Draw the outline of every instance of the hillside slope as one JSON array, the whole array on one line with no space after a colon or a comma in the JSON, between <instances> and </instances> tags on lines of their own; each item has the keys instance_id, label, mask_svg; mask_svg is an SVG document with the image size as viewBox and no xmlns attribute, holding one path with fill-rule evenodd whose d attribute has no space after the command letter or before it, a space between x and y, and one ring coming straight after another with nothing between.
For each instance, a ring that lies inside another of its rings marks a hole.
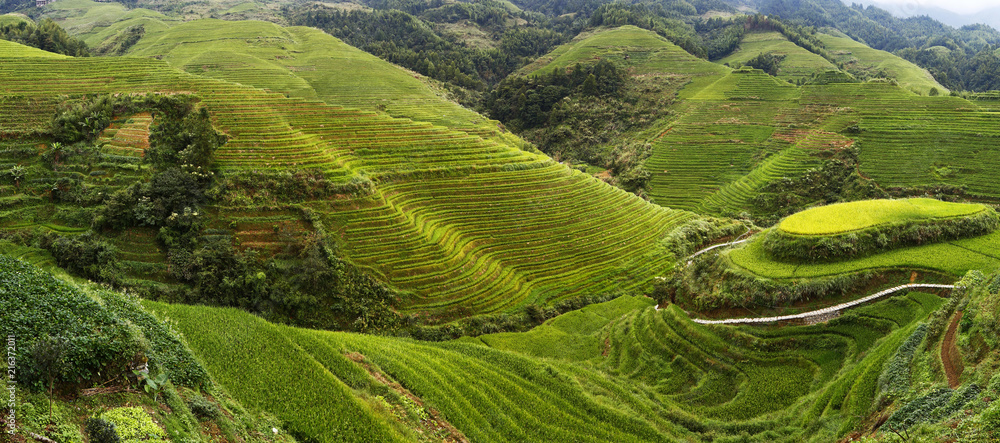
<instances>
[{"instance_id":1,"label":"hillside slope","mask_svg":"<svg viewBox=\"0 0 1000 443\"><path fill-rule=\"evenodd\" d=\"M732 65L737 63L742 64L761 54L772 54L784 57L779 66L777 76L785 80L792 81L803 78L807 78L811 75L838 68L820 55L815 54L791 42L783 35L776 31L767 32L757 31L746 34L741 42L737 51L715 62Z\"/></svg>"},{"instance_id":2,"label":"hillside slope","mask_svg":"<svg viewBox=\"0 0 1000 443\"><path fill-rule=\"evenodd\" d=\"M177 24L165 29L149 29L131 49L129 55L158 58L177 68L193 73L268 89L294 97L317 98L333 105L384 112L392 116L427 122L486 137L503 137L495 124L445 98L443 92L433 89L426 78L398 67L346 44L340 40L316 29L303 27L282 27L269 22L203 19ZM123 28L139 19L122 21L117 27Z\"/></svg>"},{"instance_id":3,"label":"hillside slope","mask_svg":"<svg viewBox=\"0 0 1000 443\"><path fill-rule=\"evenodd\" d=\"M244 248L282 250L282 226L325 226L349 259L407 294L401 305L406 312L430 316L428 321L487 312L493 312L580 295L648 288L653 277L666 273L675 263L660 238L695 215L656 206L536 154L447 128L366 112L333 107L321 102L296 99L250 87L186 74L156 60L139 58L50 59L15 58L3 60L8 105L0 115L7 140L4 161L28 166L25 184L64 180L72 187L127 186L136 180L135 157L97 165L86 163L56 169L24 154L23 147L45 143L39 134L64 98L99 93L197 93L216 127L228 134L229 142L215 153L215 170L227 177L250 184L258 174L319 169L325 179L344 186L361 186L361 193L282 196L279 190L238 184L208 212L203 234L227 238ZM64 217L71 206L21 192L15 179L0 187L7 205L0 225L9 230L29 230L42 225L52 230L81 232L89 226L88 217ZM122 248L161 273L169 270L153 232L136 227L132 231L142 242L122 238Z\"/></svg>"},{"instance_id":4,"label":"hillside slope","mask_svg":"<svg viewBox=\"0 0 1000 443\"><path fill-rule=\"evenodd\" d=\"M927 70L888 52L874 49L856 41L834 30L826 30L816 35L824 43L828 52L839 62L845 64L845 69L875 72L883 70L898 82L900 86L922 95L927 95L933 87L941 94L945 95L950 91L936 81Z\"/></svg>"},{"instance_id":5,"label":"hillside slope","mask_svg":"<svg viewBox=\"0 0 1000 443\"><path fill-rule=\"evenodd\" d=\"M693 324L677 306L656 310L649 299L625 297L560 316L527 333L499 334L442 343L298 329L270 324L240 311L147 302L149 309L174 320L208 368L241 400L287 418L320 414L322 402L291 412L286 405L309 398L309 391L272 391L259 386L283 386L299 375L255 365L246 370L228 364L251 354L281 355L285 360L308 360L318 370L306 376L323 384L347 384L358 397L367 392L392 392L409 397L416 407L447 423L471 441L707 441L742 436L753 441L831 441L853 429L868 414L879 395L878 380L884 364L921 321L943 303L937 295L912 293L876 303L828 324L777 329L709 327ZM321 441L337 441L331 434L311 434Z\"/></svg>"}]
</instances>

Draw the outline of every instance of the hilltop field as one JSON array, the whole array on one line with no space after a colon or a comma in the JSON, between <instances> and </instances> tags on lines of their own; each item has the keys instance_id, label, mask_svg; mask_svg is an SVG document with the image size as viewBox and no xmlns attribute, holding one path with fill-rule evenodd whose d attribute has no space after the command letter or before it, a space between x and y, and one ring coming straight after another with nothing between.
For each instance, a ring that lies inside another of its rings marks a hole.
<instances>
[{"instance_id":1,"label":"hilltop field","mask_svg":"<svg viewBox=\"0 0 1000 443\"><path fill-rule=\"evenodd\" d=\"M993 96L949 90L905 51L879 51L835 28L819 28L737 8L728 1L667 2L660 6L598 3L575 12L547 2L362 2L331 5L216 1L181 5L145 0L127 3L62 0L0 16L0 316L17 388L1 442L228 442L660 442L994 441L1000 434L998 311L1000 280L1000 153L991 145L1000 135ZM759 323L723 325L695 321L753 317ZM867 301L858 299L909 283L924 284ZM804 321L769 319L799 313Z\"/></svg>"}]
</instances>

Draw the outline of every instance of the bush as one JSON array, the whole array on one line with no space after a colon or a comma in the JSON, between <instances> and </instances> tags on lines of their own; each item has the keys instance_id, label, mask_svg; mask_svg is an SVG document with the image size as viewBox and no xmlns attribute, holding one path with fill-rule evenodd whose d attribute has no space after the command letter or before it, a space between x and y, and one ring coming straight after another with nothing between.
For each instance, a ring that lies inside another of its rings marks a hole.
<instances>
[{"instance_id":1,"label":"bush","mask_svg":"<svg viewBox=\"0 0 1000 443\"><path fill-rule=\"evenodd\" d=\"M91 443L120 443L121 441L114 424L104 419L95 417L88 419L86 427L87 434Z\"/></svg>"},{"instance_id":2,"label":"bush","mask_svg":"<svg viewBox=\"0 0 1000 443\"><path fill-rule=\"evenodd\" d=\"M197 394L193 394L191 398L187 400L187 404L192 413L196 416L202 419L215 419L221 416L221 412L217 406L206 398Z\"/></svg>"},{"instance_id":3,"label":"bush","mask_svg":"<svg viewBox=\"0 0 1000 443\"><path fill-rule=\"evenodd\" d=\"M885 362L883 371L878 378L879 391L881 395L890 396L896 396L904 394L910 386L910 365L919 345L927 334L928 324L920 324L907 339L897 350L893 357Z\"/></svg>"},{"instance_id":4,"label":"bush","mask_svg":"<svg viewBox=\"0 0 1000 443\"><path fill-rule=\"evenodd\" d=\"M94 280L112 283L119 283L122 274L121 265L118 259L118 250L109 242L101 238L91 231L82 235L74 237L66 237L58 236L50 243L49 250L55 258L59 266Z\"/></svg>"},{"instance_id":5,"label":"bush","mask_svg":"<svg viewBox=\"0 0 1000 443\"><path fill-rule=\"evenodd\" d=\"M165 439L166 434L151 418L141 407L123 407L110 410L102 414L100 418L114 425L121 439L121 443L135 443L143 441L161 441Z\"/></svg>"},{"instance_id":6,"label":"bush","mask_svg":"<svg viewBox=\"0 0 1000 443\"><path fill-rule=\"evenodd\" d=\"M148 354L151 363L158 366L168 374L170 381L177 385L181 385L197 388L207 387L209 383L209 378L206 370L197 360L191 351L180 340L177 333L173 331L163 322L144 310L136 301L120 293L102 290L99 294L107 309L120 318L129 321L141 330L149 344Z\"/></svg>"}]
</instances>

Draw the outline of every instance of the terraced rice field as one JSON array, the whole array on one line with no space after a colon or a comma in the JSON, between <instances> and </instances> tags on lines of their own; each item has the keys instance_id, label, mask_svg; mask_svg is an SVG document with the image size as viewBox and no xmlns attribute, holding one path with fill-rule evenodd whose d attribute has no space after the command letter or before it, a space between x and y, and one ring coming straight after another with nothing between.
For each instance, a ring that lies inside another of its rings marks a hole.
<instances>
[{"instance_id":1,"label":"terraced rice field","mask_svg":"<svg viewBox=\"0 0 1000 443\"><path fill-rule=\"evenodd\" d=\"M794 80L798 78L808 77L813 74L829 70L837 70L837 67L821 56L813 53L789 41L785 36L778 32L752 32L745 35L737 51L730 55L715 62L722 64L744 63L760 54L771 54L786 56L779 66L777 77L788 80Z\"/></svg>"},{"instance_id":2,"label":"terraced rice field","mask_svg":"<svg viewBox=\"0 0 1000 443\"><path fill-rule=\"evenodd\" d=\"M708 86L691 85L682 93L690 98L677 107L678 116L650 139L655 149L645 165L651 175L650 194L659 205L717 214L735 215L746 207L746 198L769 181L780 178L793 178L819 163L811 154L853 147L859 148L860 173L884 188L911 187L964 186L972 198L990 201L1000 196L996 188L996 171L1000 170L1000 154L988 148L1000 135L999 113L958 97L923 97L887 82L849 83L796 87L757 71L736 71Z\"/></svg>"},{"instance_id":3,"label":"terraced rice field","mask_svg":"<svg viewBox=\"0 0 1000 443\"><path fill-rule=\"evenodd\" d=\"M854 136L860 143L861 172L883 186L936 186L944 184L967 187L968 193L990 199L998 197L995 172L1000 166L1000 154L989 148L1000 135L1000 115L971 102L955 97L920 97L894 85L879 83L804 86L802 102L831 104L851 108L861 132Z\"/></svg>"},{"instance_id":4,"label":"terraced rice field","mask_svg":"<svg viewBox=\"0 0 1000 443\"><path fill-rule=\"evenodd\" d=\"M372 55L352 47L319 30L305 27L282 27L269 22L204 19L174 24L150 31L130 50L129 55L160 58L172 66L196 74L271 90L293 97L321 100L332 105L381 112L422 122L426 122L490 139L510 141L498 128L497 124L444 98L444 92L434 90L419 75L385 62Z\"/></svg>"},{"instance_id":5,"label":"terraced rice field","mask_svg":"<svg viewBox=\"0 0 1000 443\"><path fill-rule=\"evenodd\" d=\"M837 31L830 29L826 29L816 35L823 43L830 54L838 63L843 63L849 68L883 69L896 79L902 88L916 92L921 95L928 95L931 88L935 88L943 95L947 95L948 89L939 83L924 69L889 52L873 49Z\"/></svg>"},{"instance_id":6,"label":"terraced rice field","mask_svg":"<svg viewBox=\"0 0 1000 443\"><path fill-rule=\"evenodd\" d=\"M498 141L421 122L390 118L379 113L334 107L320 101L292 98L255 88L187 74L152 59L123 58L58 61L24 58L2 60L6 69L0 75L12 100L25 104L16 111L31 118L53 115L53 96L127 92L194 93L210 111L214 124L231 138L216 154L216 171L227 175L244 171L322 169L327 179L346 182L364 177L377 182L375 193L355 197L339 196L321 200L290 201L273 213L253 208L214 208L215 219L202 235L233 239L240 246L278 253L290 242L288 234L309 227L298 214L307 207L319 214L352 261L380 275L407 294L404 308L434 321L457 315L508 310L530 303L540 303L576 295L622 289L644 289L673 266L673 259L658 242L666 233L695 215L657 206L537 155ZM127 163L135 159L144 144L145 116L128 116L103 134L106 156ZM37 211L39 222L56 209L42 200L12 204L11 211ZM129 171L123 167L85 179L124 186ZM157 252L137 245L135 263L156 263ZM156 275L159 270L149 266L143 275ZM21 118L0 112L0 120Z\"/></svg>"},{"instance_id":7,"label":"terraced rice field","mask_svg":"<svg viewBox=\"0 0 1000 443\"><path fill-rule=\"evenodd\" d=\"M106 154L128 157L141 158L145 157L145 152L149 147L149 133L152 122L152 117L150 113L146 112L130 116L125 121L112 123L110 127L104 130L97 139L97 144L102 147L102 152Z\"/></svg>"},{"instance_id":8,"label":"terraced rice field","mask_svg":"<svg viewBox=\"0 0 1000 443\"><path fill-rule=\"evenodd\" d=\"M172 319L210 371L240 401L278 415L293 431L310 432L323 442L361 431L385 434L386 441L395 440L384 416L369 406L371 392L385 392L393 382L405 387L420 403L471 441L510 441L540 438L555 441L654 441L697 439L707 431L717 436L766 433L772 441L801 441L809 437L834 438L870 407L878 391L876 380L884 363L919 322L942 303L936 295L912 293L867 305L827 324L776 329L696 325L676 306L655 310L650 299L625 297L560 316L529 332L496 334L444 343L416 342L402 339L300 329L274 325L237 310L145 302L153 312ZM237 368L227 362L262 355L281 355L281 362L294 362L309 370L287 371L259 363ZM831 427L807 431L798 426L822 417ZM287 389L308 382L314 389ZM321 415L335 420L306 420Z\"/></svg>"},{"instance_id":9,"label":"terraced rice field","mask_svg":"<svg viewBox=\"0 0 1000 443\"><path fill-rule=\"evenodd\" d=\"M845 137L819 129L818 121L822 121L834 112L830 107L821 105L801 107L796 100L798 92L795 87L759 71L736 71L693 94L693 98L682 104L678 112L680 116L664 131L652 139L653 153L644 165L651 174L651 195L654 201L665 206L718 214L740 212L753 194L770 180L795 177L819 163L812 155L824 150L840 149L851 144Z\"/></svg>"},{"instance_id":10,"label":"terraced rice field","mask_svg":"<svg viewBox=\"0 0 1000 443\"><path fill-rule=\"evenodd\" d=\"M845 233L883 225L965 217L989 210L987 206L980 204L968 204L947 202L926 198L891 200L868 200L835 204L814 208L794 214L786 218L779 224L778 229L790 234L801 235L824 235Z\"/></svg>"},{"instance_id":11,"label":"terraced rice field","mask_svg":"<svg viewBox=\"0 0 1000 443\"><path fill-rule=\"evenodd\" d=\"M960 277L970 270L979 270L985 272L991 272L1000 266L1000 254L995 253L1000 246L1000 231L988 235L927 245L903 248L875 254L866 257L846 260L830 263L795 263L778 261L772 258L760 244L759 240L749 242L741 247L723 253L733 265L756 276L778 279L789 279L823 277L873 270L900 269L929 270Z\"/></svg>"}]
</instances>

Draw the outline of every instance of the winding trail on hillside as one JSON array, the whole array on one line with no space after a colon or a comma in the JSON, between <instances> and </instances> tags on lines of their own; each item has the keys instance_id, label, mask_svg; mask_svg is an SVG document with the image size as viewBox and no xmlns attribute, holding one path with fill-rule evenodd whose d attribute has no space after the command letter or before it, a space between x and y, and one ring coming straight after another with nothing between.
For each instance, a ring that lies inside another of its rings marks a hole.
<instances>
[{"instance_id":1,"label":"winding trail on hillside","mask_svg":"<svg viewBox=\"0 0 1000 443\"><path fill-rule=\"evenodd\" d=\"M749 324L770 323L794 320L808 320L816 318L832 317L836 315L842 310L874 300L884 296L904 289L919 288L954 289L954 285L916 283L902 285L887 289L860 299L813 311L791 315L772 317L748 318L740 318L717 320L691 319L696 323L709 325L718 324Z\"/></svg>"},{"instance_id":2,"label":"winding trail on hillside","mask_svg":"<svg viewBox=\"0 0 1000 443\"><path fill-rule=\"evenodd\" d=\"M688 265L690 265L693 259L698 256L702 254L718 248L726 247L744 243L750 240L750 237L739 239L746 236L752 232L752 230L748 229L747 232L741 235L734 241L710 246L702 249L690 255L685 259Z\"/></svg>"},{"instance_id":3,"label":"winding trail on hillside","mask_svg":"<svg viewBox=\"0 0 1000 443\"><path fill-rule=\"evenodd\" d=\"M964 368L961 355L956 345L957 328L963 316L963 311L957 311L952 320L941 344L940 355L948 381L949 387L953 389L957 387Z\"/></svg>"}]
</instances>

